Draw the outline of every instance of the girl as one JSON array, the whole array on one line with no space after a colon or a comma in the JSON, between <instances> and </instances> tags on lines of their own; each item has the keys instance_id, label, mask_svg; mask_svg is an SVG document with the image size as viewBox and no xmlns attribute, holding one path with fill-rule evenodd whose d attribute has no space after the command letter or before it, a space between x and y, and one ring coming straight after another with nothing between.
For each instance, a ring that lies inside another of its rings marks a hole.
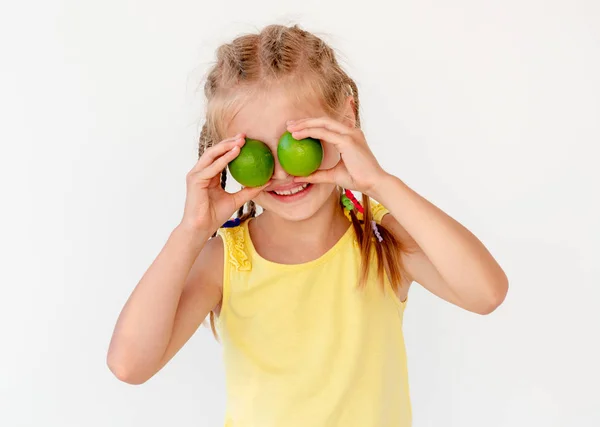
<instances>
[{"instance_id":1,"label":"girl","mask_svg":"<svg viewBox=\"0 0 600 427\"><path fill-rule=\"evenodd\" d=\"M118 319L108 354L108 366L120 380L137 385L148 380L172 358L210 313L212 327L223 343L227 393L226 427L363 427L410 426L411 416L402 321L409 287L414 280L439 297L469 311L487 315L505 299L508 278L477 237L379 165L361 131L357 85L340 67L332 50L321 39L297 27L269 26L258 34L242 36L218 49L218 60L206 79L207 115L200 137L199 160L187 176L187 196L182 220L134 290ZM233 195L225 191L226 167L239 153L247 137L263 141L276 153L279 137L288 130L297 139L311 137L323 141L324 157L319 171L305 178L293 178L277 162L271 181L261 188L245 188ZM352 191L362 192L362 204L354 198ZM238 221L227 221L237 209ZM263 207L263 213L256 216L256 205Z\"/></svg>"}]
</instances>

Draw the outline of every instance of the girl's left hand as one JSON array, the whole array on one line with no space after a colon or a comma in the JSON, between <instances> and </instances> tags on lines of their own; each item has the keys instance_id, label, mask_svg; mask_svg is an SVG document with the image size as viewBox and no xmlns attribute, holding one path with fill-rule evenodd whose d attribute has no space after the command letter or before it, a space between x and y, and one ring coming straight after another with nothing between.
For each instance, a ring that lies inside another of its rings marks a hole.
<instances>
[{"instance_id":1,"label":"girl's left hand","mask_svg":"<svg viewBox=\"0 0 600 427\"><path fill-rule=\"evenodd\" d=\"M384 177L388 175L379 164L369 147L362 131L358 128L351 128L328 117L311 118L288 122L288 130L294 138L299 140L309 137L321 140L321 142L333 145L342 157L340 161L333 169L319 170L307 177L295 177L294 182L323 183L334 183L346 189L358 191L369 196L377 183L381 182Z\"/></svg>"}]
</instances>

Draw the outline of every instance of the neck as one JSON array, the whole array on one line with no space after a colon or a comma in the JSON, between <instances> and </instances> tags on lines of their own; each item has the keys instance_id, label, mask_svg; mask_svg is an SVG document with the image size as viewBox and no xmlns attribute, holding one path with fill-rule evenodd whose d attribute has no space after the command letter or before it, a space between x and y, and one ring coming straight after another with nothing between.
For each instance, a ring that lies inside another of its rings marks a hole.
<instances>
[{"instance_id":1,"label":"neck","mask_svg":"<svg viewBox=\"0 0 600 427\"><path fill-rule=\"evenodd\" d=\"M335 240L348 229L349 223L345 216L340 206L339 201L340 195L338 191L333 191L326 203L311 217L300 221L290 221L266 211L259 216L263 218L262 224L268 224L269 234L280 239L299 241L309 244L326 245L333 239Z\"/></svg>"}]
</instances>

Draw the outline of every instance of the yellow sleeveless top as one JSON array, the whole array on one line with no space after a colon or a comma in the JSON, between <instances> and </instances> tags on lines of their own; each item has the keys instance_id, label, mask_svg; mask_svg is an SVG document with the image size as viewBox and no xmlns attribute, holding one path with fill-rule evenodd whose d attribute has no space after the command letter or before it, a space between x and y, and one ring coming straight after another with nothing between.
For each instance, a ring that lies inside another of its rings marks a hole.
<instances>
[{"instance_id":1,"label":"yellow sleeveless top","mask_svg":"<svg viewBox=\"0 0 600 427\"><path fill-rule=\"evenodd\" d=\"M220 229L225 256L222 306L217 325L222 343L226 378L226 427L407 427L412 425L405 348L402 326L405 303L399 301L386 279L385 292L377 281L375 267L366 288L358 289L360 253L352 225L331 249L318 259L302 264L290 265L278 264L262 258L253 247L246 221L236 228ZM374 217L378 224L388 211L380 205L374 205Z\"/></svg>"}]
</instances>

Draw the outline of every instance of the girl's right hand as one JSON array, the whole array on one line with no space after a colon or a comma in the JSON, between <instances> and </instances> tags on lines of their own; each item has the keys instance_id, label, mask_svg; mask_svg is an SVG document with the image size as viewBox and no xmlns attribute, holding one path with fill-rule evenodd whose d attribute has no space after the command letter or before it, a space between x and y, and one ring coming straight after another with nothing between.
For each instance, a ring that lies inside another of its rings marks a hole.
<instances>
[{"instance_id":1,"label":"girl's right hand","mask_svg":"<svg viewBox=\"0 0 600 427\"><path fill-rule=\"evenodd\" d=\"M208 231L211 235L227 221L237 209L258 195L269 183L261 187L251 188L245 188L235 193L229 193L222 189L220 179L221 173L233 159L239 155L241 147L246 143L243 133L234 137L226 139L206 150L186 176L187 192L182 225L194 230Z\"/></svg>"}]
</instances>

